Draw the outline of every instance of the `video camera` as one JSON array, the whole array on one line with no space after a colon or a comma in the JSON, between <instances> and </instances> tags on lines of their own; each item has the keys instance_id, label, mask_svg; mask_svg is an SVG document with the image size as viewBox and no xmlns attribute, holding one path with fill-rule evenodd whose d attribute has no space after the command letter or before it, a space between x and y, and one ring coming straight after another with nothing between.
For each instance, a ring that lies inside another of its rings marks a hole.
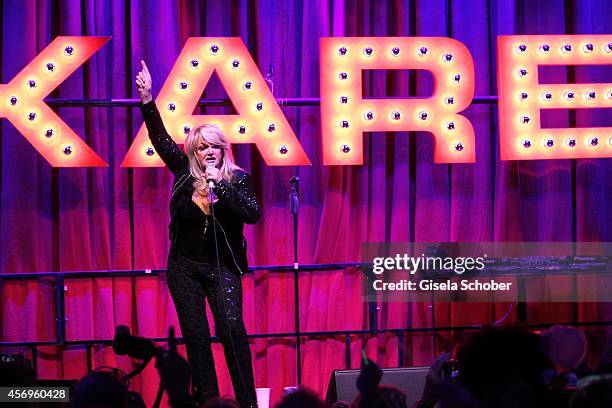
<instances>
[{"instance_id":1,"label":"video camera","mask_svg":"<svg viewBox=\"0 0 612 408\"><path fill-rule=\"evenodd\" d=\"M141 359L148 361L159 352L163 352L164 350L154 345L151 340L141 337L132 335L129 328L123 325L121 325L116 328L113 344L113 350L118 355L127 355L132 358ZM169 337L172 342L174 338L174 332L173 328L170 328Z\"/></svg>"},{"instance_id":2,"label":"video camera","mask_svg":"<svg viewBox=\"0 0 612 408\"><path fill-rule=\"evenodd\" d=\"M135 370L123 377L123 381L126 382L142 372L146 367L153 357L158 357L167 351L162 348L157 346L149 339L142 337L132 335L129 328L123 325L116 327L113 343L113 349L116 354L121 356L126 355L131 358L144 360ZM168 334L169 340L169 350L176 350L176 341L173 327L171 327ZM155 402L152 407L159 407L164 390L160 383Z\"/></svg>"}]
</instances>

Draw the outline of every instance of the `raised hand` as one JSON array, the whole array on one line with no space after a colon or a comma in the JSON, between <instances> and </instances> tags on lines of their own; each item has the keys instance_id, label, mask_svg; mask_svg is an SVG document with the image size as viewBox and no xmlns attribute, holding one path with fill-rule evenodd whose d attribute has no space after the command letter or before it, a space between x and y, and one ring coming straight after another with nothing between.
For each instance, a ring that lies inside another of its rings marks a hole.
<instances>
[{"instance_id":1,"label":"raised hand","mask_svg":"<svg viewBox=\"0 0 612 408\"><path fill-rule=\"evenodd\" d=\"M440 386L444 380L443 375L443 366L450 357L450 353L442 353L432 364L428 371L422 395L419 401L419 407L433 407L437 404L441 397L440 394Z\"/></svg>"},{"instance_id":2,"label":"raised hand","mask_svg":"<svg viewBox=\"0 0 612 408\"><path fill-rule=\"evenodd\" d=\"M143 104L149 103L152 99L152 82L150 73L144 61L142 59L141 61L142 70L137 74L136 79L136 86L140 95L141 100Z\"/></svg>"}]
</instances>

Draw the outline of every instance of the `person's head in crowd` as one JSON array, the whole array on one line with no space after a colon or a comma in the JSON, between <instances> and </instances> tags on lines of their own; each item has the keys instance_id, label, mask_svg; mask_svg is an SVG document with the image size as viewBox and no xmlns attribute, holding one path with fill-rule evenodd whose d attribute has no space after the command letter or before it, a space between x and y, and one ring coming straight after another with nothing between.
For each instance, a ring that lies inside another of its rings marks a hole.
<instances>
[{"instance_id":1,"label":"person's head in crowd","mask_svg":"<svg viewBox=\"0 0 612 408\"><path fill-rule=\"evenodd\" d=\"M201 408L240 408L238 402L230 396L226 396L224 397L215 397L208 400L206 402Z\"/></svg>"},{"instance_id":2,"label":"person's head in crowd","mask_svg":"<svg viewBox=\"0 0 612 408\"><path fill-rule=\"evenodd\" d=\"M281 402L276 405L275 408L326 408L327 406L325 402L314 392L306 388L301 387L295 391L288 394L283 398Z\"/></svg>"},{"instance_id":3,"label":"person's head in crowd","mask_svg":"<svg viewBox=\"0 0 612 408\"><path fill-rule=\"evenodd\" d=\"M541 346L542 350L551 363L553 363L557 372L571 371L577 368L586 356L587 350L587 340L584 332L574 327L557 325L541 333Z\"/></svg>"},{"instance_id":4,"label":"person's head in crowd","mask_svg":"<svg viewBox=\"0 0 612 408\"><path fill-rule=\"evenodd\" d=\"M345 401L336 401L332 406L332 408L351 408L351 404L349 402Z\"/></svg>"},{"instance_id":5,"label":"person's head in crowd","mask_svg":"<svg viewBox=\"0 0 612 408\"><path fill-rule=\"evenodd\" d=\"M88 374L84 377L76 384L71 396L71 408L119 408L128 407L128 389L115 372L111 371L95 371Z\"/></svg>"},{"instance_id":6,"label":"person's head in crowd","mask_svg":"<svg viewBox=\"0 0 612 408\"><path fill-rule=\"evenodd\" d=\"M545 397L545 385L541 376L544 370L549 363L540 348L540 341L539 336L531 332L527 328L520 326L487 326L471 335L458 349L457 358L459 373L457 377L458 383L464 386L485 406L497 406L502 401L507 401L508 406L532 406ZM509 400L516 400L517 392L512 393L511 389L521 389L521 395L529 400L511 402Z\"/></svg>"},{"instance_id":7,"label":"person's head in crowd","mask_svg":"<svg viewBox=\"0 0 612 408\"><path fill-rule=\"evenodd\" d=\"M543 384L530 382L518 382L506 388L497 400L487 401L481 405L485 407L508 408L560 408L565 408L567 405L567 398L562 397L560 398L553 397L550 392Z\"/></svg>"},{"instance_id":8,"label":"person's head in crowd","mask_svg":"<svg viewBox=\"0 0 612 408\"><path fill-rule=\"evenodd\" d=\"M612 347L609 347L604 353L599 360L594 370L597 374L612 374Z\"/></svg>"},{"instance_id":9,"label":"person's head in crowd","mask_svg":"<svg viewBox=\"0 0 612 408\"><path fill-rule=\"evenodd\" d=\"M375 392L367 398L360 394L353 403L353 406L357 408L407 408L406 396L404 393L395 387L391 386L386 386L378 386Z\"/></svg>"},{"instance_id":10,"label":"person's head in crowd","mask_svg":"<svg viewBox=\"0 0 612 408\"><path fill-rule=\"evenodd\" d=\"M588 384L581 387L576 390L570 400L569 404L569 408L607 408L612 407L612 376L608 374L601 376L593 376L591 381L588 382Z\"/></svg>"}]
</instances>

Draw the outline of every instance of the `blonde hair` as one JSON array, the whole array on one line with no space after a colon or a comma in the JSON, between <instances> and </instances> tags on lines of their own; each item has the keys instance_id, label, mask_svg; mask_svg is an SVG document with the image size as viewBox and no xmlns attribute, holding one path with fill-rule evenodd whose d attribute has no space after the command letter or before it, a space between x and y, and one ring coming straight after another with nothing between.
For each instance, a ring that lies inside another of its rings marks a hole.
<instances>
[{"instance_id":1,"label":"blonde hair","mask_svg":"<svg viewBox=\"0 0 612 408\"><path fill-rule=\"evenodd\" d=\"M187 135L184 145L185 153L188 156L190 173L195 179L193 186L198 191L204 191L207 187L204 176L206 170L202 166L196 155L196 150L198 146L202 142L210 146L220 146L222 155L220 170L223 180L230 182L234 171L242 169L235 164L234 158L231 146L218 126L210 124L206 124L195 128Z\"/></svg>"}]
</instances>

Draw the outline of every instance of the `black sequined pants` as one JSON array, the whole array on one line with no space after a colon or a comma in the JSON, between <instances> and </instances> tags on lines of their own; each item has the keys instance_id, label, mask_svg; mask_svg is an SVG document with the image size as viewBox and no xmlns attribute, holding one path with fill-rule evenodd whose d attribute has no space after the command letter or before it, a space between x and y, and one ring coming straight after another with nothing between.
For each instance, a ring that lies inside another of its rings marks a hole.
<instances>
[{"instance_id":1,"label":"black sequined pants","mask_svg":"<svg viewBox=\"0 0 612 408\"><path fill-rule=\"evenodd\" d=\"M205 401L211 397L219 395L218 384L211 347L211 337L203 299L207 299L215 321L216 333L222 343L236 398L241 407L256 407L256 398L250 350L242 314L242 288L240 276L221 265L221 281L219 277L217 264L197 262L171 251L168 262L167 281L177 312L181 329L186 346L189 361L192 367L192 381L196 397Z\"/></svg>"}]
</instances>

